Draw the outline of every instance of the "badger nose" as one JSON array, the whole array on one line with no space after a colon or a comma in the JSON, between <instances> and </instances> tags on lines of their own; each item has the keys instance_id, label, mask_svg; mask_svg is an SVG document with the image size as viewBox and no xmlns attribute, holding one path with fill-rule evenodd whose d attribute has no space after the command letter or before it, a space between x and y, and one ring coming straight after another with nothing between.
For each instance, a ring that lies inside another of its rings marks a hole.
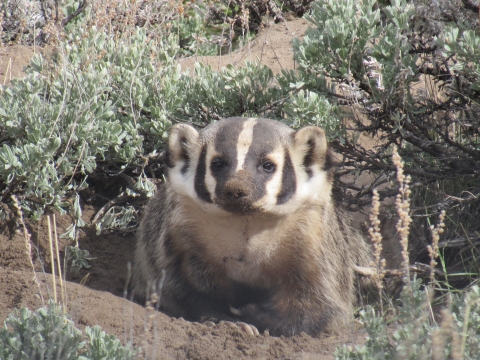
<instances>
[{"instance_id":1,"label":"badger nose","mask_svg":"<svg viewBox=\"0 0 480 360\"><path fill-rule=\"evenodd\" d=\"M251 175L247 172L243 170L240 170L232 177L227 180L219 192L217 199L218 205L228 212L240 214L246 214L254 210L253 206L255 190L255 186Z\"/></svg>"},{"instance_id":2,"label":"badger nose","mask_svg":"<svg viewBox=\"0 0 480 360\"><path fill-rule=\"evenodd\" d=\"M233 199L240 199L248 196L249 190L247 185L243 182L236 179L227 182L224 189L224 192L227 197Z\"/></svg>"},{"instance_id":3,"label":"badger nose","mask_svg":"<svg viewBox=\"0 0 480 360\"><path fill-rule=\"evenodd\" d=\"M226 191L226 196L230 198L242 198L247 196L246 192L244 190L240 189L229 189L227 190Z\"/></svg>"},{"instance_id":4,"label":"badger nose","mask_svg":"<svg viewBox=\"0 0 480 360\"><path fill-rule=\"evenodd\" d=\"M249 180L237 177L230 180L225 184L224 191L224 195L228 198L232 200L236 200L243 199L249 196L251 192Z\"/></svg>"}]
</instances>

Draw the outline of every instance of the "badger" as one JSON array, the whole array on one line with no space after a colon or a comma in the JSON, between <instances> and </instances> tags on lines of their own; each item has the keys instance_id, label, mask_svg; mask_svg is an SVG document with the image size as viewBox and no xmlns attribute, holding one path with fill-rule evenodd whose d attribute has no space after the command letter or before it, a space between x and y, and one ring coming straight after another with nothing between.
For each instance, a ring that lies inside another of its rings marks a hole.
<instances>
[{"instance_id":1,"label":"badger","mask_svg":"<svg viewBox=\"0 0 480 360\"><path fill-rule=\"evenodd\" d=\"M211 124L199 131L187 124L177 124L171 128L165 153L166 180L146 206L138 231L133 270L133 282L136 299L142 302L154 291L160 291L162 311L173 317L181 317L193 321L241 321L273 335L294 335L303 332L313 335L323 332L339 331L351 321L357 290L354 266L368 266L371 258L369 247L362 235L351 227L347 215L337 206L332 192L334 167L324 130L315 126L308 126L295 131L278 121L258 118L227 118Z\"/></svg>"}]
</instances>

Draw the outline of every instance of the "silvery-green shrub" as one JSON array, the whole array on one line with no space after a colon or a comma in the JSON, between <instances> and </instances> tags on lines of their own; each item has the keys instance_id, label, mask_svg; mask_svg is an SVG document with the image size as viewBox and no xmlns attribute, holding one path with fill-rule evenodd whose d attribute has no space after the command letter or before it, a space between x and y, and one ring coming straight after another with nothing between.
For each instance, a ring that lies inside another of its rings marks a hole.
<instances>
[{"instance_id":1,"label":"silvery-green shrub","mask_svg":"<svg viewBox=\"0 0 480 360\"><path fill-rule=\"evenodd\" d=\"M11 313L0 330L0 358L7 360L25 360L29 359L47 360L60 359L64 360L75 359L90 360L113 359L133 359L135 354L130 345L123 346L118 339L111 335L107 335L99 326L86 327L84 336L80 329L76 328L74 324L57 304L50 302L48 305L33 312L26 308L22 308Z\"/></svg>"}]
</instances>

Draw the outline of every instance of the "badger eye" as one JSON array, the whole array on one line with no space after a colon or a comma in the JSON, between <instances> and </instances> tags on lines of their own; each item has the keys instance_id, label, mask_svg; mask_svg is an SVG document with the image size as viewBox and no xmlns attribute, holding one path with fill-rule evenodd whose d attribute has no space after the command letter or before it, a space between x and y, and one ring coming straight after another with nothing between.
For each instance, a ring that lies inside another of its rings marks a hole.
<instances>
[{"instance_id":1,"label":"badger eye","mask_svg":"<svg viewBox=\"0 0 480 360\"><path fill-rule=\"evenodd\" d=\"M275 164L273 162L269 161L265 163L264 163L262 167L265 172L270 173L274 172L276 168Z\"/></svg>"},{"instance_id":2,"label":"badger eye","mask_svg":"<svg viewBox=\"0 0 480 360\"><path fill-rule=\"evenodd\" d=\"M223 169L226 165L226 163L221 159L217 158L213 160L211 165L213 170L219 170Z\"/></svg>"}]
</instances>

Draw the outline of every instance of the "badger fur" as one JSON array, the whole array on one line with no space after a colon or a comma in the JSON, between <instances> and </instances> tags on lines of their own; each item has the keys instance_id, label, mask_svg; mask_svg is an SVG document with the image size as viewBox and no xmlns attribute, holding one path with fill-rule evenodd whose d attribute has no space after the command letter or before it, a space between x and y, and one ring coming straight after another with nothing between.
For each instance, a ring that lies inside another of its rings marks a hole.
<instances>
[{"instance_id":1,"label":"badger fur","mask_svg":"<svg viewBox=\"0 0 480 360\"><path fill-rule=\"evenodd\" d=\"M347 217L334 202L332 194L332 162L324 131L312 125L296 131L281 123L270 119L230 118L212 124L199 131L186 124L174 125L171 130L166 153L167 179L147 205L138 231L133 275L135 297L144 300L161 283L161 309L169 315L196 321L209 320L237 320L251 324L274 335L315 334L325 331L338 331L352 319L352 308L356 298L354 265L369 266L370 251L362 236L350 227Z\"/></svg>"}]
</instances>

